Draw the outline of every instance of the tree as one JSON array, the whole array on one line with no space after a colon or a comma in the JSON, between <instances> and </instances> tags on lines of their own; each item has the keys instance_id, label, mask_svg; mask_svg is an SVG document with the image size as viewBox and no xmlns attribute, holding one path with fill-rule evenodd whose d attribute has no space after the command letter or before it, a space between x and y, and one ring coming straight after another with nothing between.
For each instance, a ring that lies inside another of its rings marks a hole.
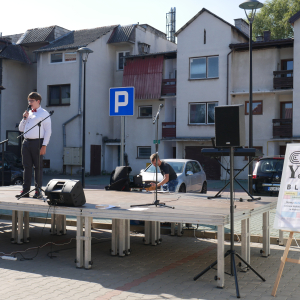
<instances>
[{"instance_id":1,"label":"tree","mask_svg":"<svg viewBox=\"0 0 300 300\"><path fill-rule=\"evenodd\" d=\"M271 30L271 39L279 39L292 38L294 34L293 28L289 22L289 19L300 10L300 0L267 0L264 5L257 13L254 20L253 25L253 39L256 39L256 37L262 35L265 30Z\"/></svg>"}]
</instances>

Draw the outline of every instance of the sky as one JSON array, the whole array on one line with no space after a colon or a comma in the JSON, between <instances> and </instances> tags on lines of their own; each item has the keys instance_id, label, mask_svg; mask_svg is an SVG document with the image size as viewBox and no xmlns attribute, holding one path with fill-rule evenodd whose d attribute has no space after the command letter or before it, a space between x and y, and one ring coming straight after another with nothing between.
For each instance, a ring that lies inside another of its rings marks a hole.
<instances>
[{"instance_id":1,"label":"sky","mask_svg":"<svg viewBox=\"0 0 300 300\"><path fill-rule=\"evenodd\" d=\"M13 1L1 1L0 32L5 35L24 33L28 29L57 25L70 30L75 30L92 28L118 24L123 25L134 24L138 23L142 24L146 23L165 33L166 31L166 13L169 12L171 7L176 7L176 32L204 7L233 25L236 18L245 18L244 10L240 9L239 6L245 0L150 0L146 1L136 0L55 0L48 1L42 0L15 0ZM259 0L263 3L267 0Z\"/></svg>"}]
</instances>

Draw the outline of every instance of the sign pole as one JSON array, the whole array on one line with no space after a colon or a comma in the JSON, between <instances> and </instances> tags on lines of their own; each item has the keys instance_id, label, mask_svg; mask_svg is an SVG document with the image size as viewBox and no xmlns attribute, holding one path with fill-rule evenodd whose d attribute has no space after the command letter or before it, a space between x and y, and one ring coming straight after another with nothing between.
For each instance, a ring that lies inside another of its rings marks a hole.
<instances>
[{"instance_id":1,"label":"sign pole","mask_svg":"<svg viewBox=\"0 0 300 300\"><path fill-rule=\"evenodd\" d=\"M121 116L121 149L120 154L121 156L120 161L120 165L123 166L124 166L124 143L125 135L124 137L125 129L125 116Z\"/></svg>"}]
</instances>

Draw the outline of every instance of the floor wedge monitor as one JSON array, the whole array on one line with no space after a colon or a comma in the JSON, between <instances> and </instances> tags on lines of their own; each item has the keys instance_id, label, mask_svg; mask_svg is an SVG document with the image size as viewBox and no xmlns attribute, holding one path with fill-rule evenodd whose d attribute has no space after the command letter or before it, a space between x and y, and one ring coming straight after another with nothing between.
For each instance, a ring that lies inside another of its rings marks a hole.
<instances>
[{"instance_id":1,"label":"floor wedge monitor","mask_svg":"<svg viewBox=\"0 0 300 300\"><path fill-rule=\"evenodd\" d=\"M81 181L77 180L61 179L53 179L48 182L45 191L45 195L49 198L48 204L51 205L66 206L73 207L85 205L86 201L85 196L81 182Z\"/></svg>"},{"instance_id":2,"label":"floor wedge monitor","mask_svg":"<svg viewBox=\"0 0 300 300\"><path fill-rule=\"evenodd\" d=\"M226 106L215 106L215 127L216 147L240 147L245 146L245 122L244 105L230 105Z\"/></svg>"}]
</instances>

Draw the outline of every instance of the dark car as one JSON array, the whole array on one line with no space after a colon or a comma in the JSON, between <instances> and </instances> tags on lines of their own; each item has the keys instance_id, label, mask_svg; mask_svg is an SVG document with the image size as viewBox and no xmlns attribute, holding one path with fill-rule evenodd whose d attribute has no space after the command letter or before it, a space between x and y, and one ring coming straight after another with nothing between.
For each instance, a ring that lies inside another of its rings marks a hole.
<instances>
[{"instance_id":1,"label":"dark car","mask_svg":"<svg viewBox=\"0 0 300 300\"><path fill-rule=\"evenodd\" d=\"M23 181L23 170L19 168L11 166L6 164L4 170L4 184L5 186L12 185L22 185ZM2 186L2 164L0 167L0 186Z\"/></svg>"},{"instance_id":2,"label":"dark car","mask_svg":"<svg viewBox=\"0 0 300 300\"><path fill-rule=\"evenodd\" d=\"M22 163L22 161L21 157L19 157L14 153L9 151L5 151L4 154L5 159L8 163L11 166L23 169ZM0 152L0 161L2 161L2 152Z\"/></svg>"},{"instance_id":3,"label":"dark car","mask_svg":"<svg viewBox=\"0 0 300 300\"><path fill-rule=\"evenodd\" d=\"M256 164L254 169L252 179L253 177L253 190L258 193L262 193L267 192L271 193L275 192L279 192L282 173L284 160L284 156L273 156L271 157L266 157L260 158Z\"/></svg>"}]
</instances>

